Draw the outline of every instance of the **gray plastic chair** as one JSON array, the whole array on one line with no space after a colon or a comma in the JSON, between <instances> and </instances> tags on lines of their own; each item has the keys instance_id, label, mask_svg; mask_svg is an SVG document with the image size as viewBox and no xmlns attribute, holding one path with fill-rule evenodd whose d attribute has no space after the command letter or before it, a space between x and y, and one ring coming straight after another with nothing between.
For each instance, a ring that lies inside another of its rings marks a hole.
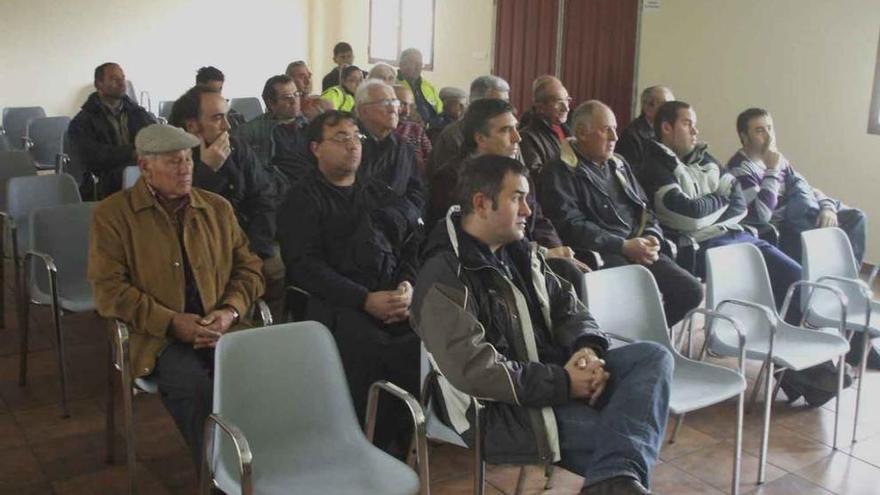
<instances>
[{"instance_id":1,"label":"gray plastic chair","mask_svg":"<svg viewBox=\"0 0 880 495\"><path fill-rule=\"evenodd\" d=\"M9 143L5 134L5 133L0 132L0 152L2 152L11 151L12 149Z\"/></svg>"},{"instance_id":2,"label":"gray plastic chair","mask_svg":"<svg viewBox=\"0 0 880 495\"><path fill-rule=\"evenodd\" d=\"M26 149L33 155L37 169L44 170L54 169L59 172L64 155L64 137L70 122L70 118L65 116L34 118L28 125L27 134L25 141Z\"/></svg>"},{"instance_id":3,"label":"gray plastic chair","mask_svg":"<svg viewBox=\"0 0 880 495\"><path fill-rule=\"evenodd\" d=\"M158 107L158 116L167 120L170 116L174 101L160 101Z\"/></svg>"},{"instance_id":4,"label":"gray plastic chair","mask_svg":"<svg viewBox=\"0 0 880 495\"><path fill-rule=\"evenodd\" d=\"M135 185L141 174L138 166L127 166L123 171L123 189L129 189Z\"/></svg>"},{"instance_id":5,"label":"gray plastic chair","mask_svg":"<svg viewBox=\"0 0 880 495\"><path fill-rule=\"evenodd\" d=\"M158 386L152 376L132 378L131 361L129 349L130 330L127 324L119 320L112 320L110 328L109 343L111 359L108 366L105 422L105 448L106 462L111 465L115 459L114 445L115 425L114 374L119 374L122 387L123 416L126 445L126 458L129 494L133 495L137 493L136 480L137 476L136 451L136 437L134 432L133 401L134 396L141 393L150 394L158 394ZM259 298L244 319L256 326L273 325L272 316L267 304Z\"/></svg>"},{"instance_id":6,"label":"gray plastic chair","mask_svg":"<svg viewBox=\"0 0 880 495\"><path fill-rule=\"evenodd\" d=\"M735 244L707 250L707 277L706 306L737 320L745 333L746 358L764 362L753 394L753 401L761 385L761 376L764 376L764 398L763 429L759 460L758 483L764 483L766 474L766 461L771 409L778 387L774 390L770 385L777 367L782 372L787 369L799 371L837 358L839 372L833 448L837 448L840 401L844 378L844 358L850 347L845 337L844 323L847 311L846 298L838 288L803 280L793 283L787 293L781 312L786 314L796 288L813 291L817 289L832 294L838 303L838 328L808 329L788 324L777 313L766 266L758 248L750 244ZM716 319L710 322L709 347L713 352L726 356L738 356L738 337L728 321Z\"/></svg>"},{"instance_id":7,"label":"gray plastic chair","mask_svg":"<svg viewBox=\"0 0 880 495\"><path fill-rule=\"evenodd\" d=\"M14 150L25 150L25 144L24 139L27 135L27 127L29 122L34 119L39 118L46 117L46 111L41 107L35 106L33 107L7 107L3 109L2 125L10 145Z\"/></svg>"},{"instance_id":8,"label":"gray plastic chair","mask_svg":"<svg viewBox=\"0 0 880 495\"><path fill-rule=\"evenodd\" d=\"M245 97L241 98L233 98L229 100L230 105L230 109L235 110L242 114L247 121L249 121L264 113L261 101L255 97Z\"/></svg>"},{"instance_id":9,"label":"gray plastic chair","mask_svg":"<svg viewBox=\"0 0 880 495\"><path fill-rule=\"evenodd\" d=\"M745 338L735 322L727 317L711 311L699 309L691 312L686 319L688 331L692 333L694 316L701 313L709 320L716 318L727 320L739 334L739 370L734 370L682 356L671 342L660 295L654 276L642 265L628 265L614 268L595 271L586 274L588 308L601 328L615 338L628 342L651 341L666 347L673 355L675 364L669 408L670 413L679 417L669 443L674 441L685 413L700 409L736 397L737 409L731 494L739 494L744 393L746 389L744 348ZM622 312L620 304L623 299L627 302L627 309Z\"/></svg>"},{"instance_id":10,"label":"gray plastic chair","mask_svg":"<svg viewBox=\"0 0 880 495\"><path fill-rule=\"evenodd\" d=\"M354 494L403 494L428 493L428 479L417 475L413 470L371 444L378 391L385 391L403 400L412 414L417 431L418 463L424 473L427 467L427 448L424 436L424 415L415 398L388 382L378 382L372 386L368 406L367 433L361 430L351 400L339 355L330 332L318 322L301 322L230 333L220 339L215 356L214 397L213 413L205 424L205 453L201 477L203 494L208 494L211 482L227 494Z\"/></svg>"},{"instance_id":11,"label":"gray plastic chair","mask_svg":"<svg viewBox=\"0 0 880 495\"><path fill-rule=\"evenodd\" d=\"M848 238L844 231L836 227L809 230L801 233L802 247L803 279L822 283L836 287L843 291L849 301L846 324L847 331L864 333L858 377L857 395L852 440L856 443L856 435L864 375L872 340L880 336L880 303L873 301L871 288L876 269L868 283L860 279L856 261ZM836 324L834 300L823 293L815 293L808 299L807 294L803 294L804 314L806 323L811 326L824 327Z\"/></svg>"},{"instance_id":12,"label":"gray plastic chair","mask_svg":"<svg viewBox=\"0 0 880 495\"><path fill-rule=\"evenodd\" d=\"M24 256L25 277L21 311L20 385L26 384L29 323L28 313L31 304L51 306L56 337L61 385L61 403L64 417L69 417L65 349L62 328L62 316L64 312L82 312L95 310L91 286L86 279L86 269L88 256L89 230L95 203L75 203L35 209L30 213L30 248Z\"/></svg>"},{"instance_id":13,"label":"gray plastic chair","mask_svg":"<svg viewBox=\"0 0 880 495\"><path fill-rule=\"evenodd\" d=\"M26 151L0 151L0 218L3 222L0 226L0 283L5 283L5 261L8 250L7 246L12 243L8 240L9 234L7 218L7 184L10 178L36 175L36 170L31 156ZM5 290L1 290L0 295L0 328L5 328Z\"/></svg>"}]
</instances>

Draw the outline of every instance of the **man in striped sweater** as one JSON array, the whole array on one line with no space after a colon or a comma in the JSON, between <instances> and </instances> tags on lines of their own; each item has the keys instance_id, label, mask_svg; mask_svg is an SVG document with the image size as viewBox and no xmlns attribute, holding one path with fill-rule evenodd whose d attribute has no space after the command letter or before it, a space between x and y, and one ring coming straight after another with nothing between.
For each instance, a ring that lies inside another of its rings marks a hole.
<instances>
[{"instance_id":1,"label":"man in striped sweater","mask_svg":"<svg viewBox=\"0 0 880 495\"><path fill-rule=\"evenodd\" d=\"M789 161L777 149L772 117L766 109L751 108L742 112L737 119L737 131L743 147L731 157L727 165L728 169L738 180L748 205L747 223L768 223L774 225L780 232L780 248L793 259L799 260L801 253L800 232L820 227L839 227L849 236L857 262L861 264L864 254L866 234L866 216L861 210L848 207L811 186L791 165Z\"/></svg>"}]
</instances>

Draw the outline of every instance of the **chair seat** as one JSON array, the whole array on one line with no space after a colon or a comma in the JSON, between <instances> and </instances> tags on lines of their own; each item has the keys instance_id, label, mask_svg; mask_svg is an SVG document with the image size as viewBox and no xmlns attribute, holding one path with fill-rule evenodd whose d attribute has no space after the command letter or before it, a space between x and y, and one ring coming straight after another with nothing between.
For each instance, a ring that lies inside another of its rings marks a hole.
<instances>
[{"instance_id":1,"label":"chair seat","mask_svg":"<svg viewBox=\"0 0 880 495\"><path fill-rule=\"evenodd\" d=\"M803 329L780 321L774 345L774 364L795 370L801 370L836 358L849 350L849 343L839 333L836 328ZM735 332L726 321L717 321L713 338L710 348L715 352L727 356L736 356L738 351ZM764 335L748 334L746 341L746 349L747 359L765 360L769 349L769 333Z\"/></svg>"},{"instance_id":2,"label":"chair seat","mask_svg":"<svg viewBox=\"0 0 880 495\"><path fill-rule=\"evenodd\" d=\"M147 377L134 378L134 386L142 392L149 394L158 394L158 385L156 381L151 377L147 376Z\"/></svg>"},{"instance_id":3,"label":"chair seat","mask_svg":"<svg viewBox=\"0 0 880 495\"><path fill-rule=\"evenodd\" d=\"M743 377L735 370L704 362L695 361L676 354L675 359L675 364L669 408L672 414L681 414L706 407L736 396L746 389L746 383Z\"/></svg>"},{"instance_id":4,"label":"chair seat","mask_svg":"<svg viewBox=\"0 0 880 495\"><path fill-rule=\"evenodd\" d=\"M59 303L62 309L69 312L82 312L94 310L95 306L92 288L88 281L83 278L78 278L68 281L60 278L58 287L59 297ZM51 295L42 291L32 283L30 293L31 299L39 304L46 305L51 304L52 300Z\"/></svg>"},{"instance_id":5,"label":"chair seat","mask_svg":"<svg viewBox=\"0 0 880 495\"><path fill-rule=\"evenodd\" d=\"M278 452L260 452L252 445L254 460L253 484L254 492L262 495L317 494L367 494L410 495L418 493L420 485L417 474L405 464L362 440L348 444L344 449L336 445L315 445L315 449L289 445L288 452L298 451L300 455L284 455ZM215 480L219 488L229 495L241 494L237 472L234 477L223 469L219 469L215 474ZM311 455L301 455L307 451Z\"/></svg>"},{"instance_id":6,"label":"chair seat","mask_svg":"<svg viewBox=\"0 0 880 495\"><path fill-rule=\"evenodd\" d=\"M440 441L461 447L467 448L467 446L460 436L451 428L444 424L433 412L433 408L427 412L426 425L426 434L429 439Z\"/></svg>"},{"instance_id":7,"label":"chair seat","mask_svg":"<svg viewBox=\"0 0 880 495\"><path fill-rule=\"evenodd\" d=\"M847 329L859 332L867 331L870 338L880 337L880 303L871 301L871 315L867 329L865 327L866 314L863 299L861 303L850 300L847 309ZM835 327L838 323L838 316L839 311L837 303L825 298L815 297L807 314L807 323L812 326L819 327Z\"/></svg>"}]
</instances>

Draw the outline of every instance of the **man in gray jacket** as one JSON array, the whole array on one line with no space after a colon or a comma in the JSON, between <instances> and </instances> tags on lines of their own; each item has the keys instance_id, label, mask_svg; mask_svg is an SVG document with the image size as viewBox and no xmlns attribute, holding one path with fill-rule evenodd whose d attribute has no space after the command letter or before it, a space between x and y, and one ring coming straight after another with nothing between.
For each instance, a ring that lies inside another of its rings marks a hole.
<instances>
[{"instance_id":1,"label":"man in gray jacket","mask_svg":"<svg viewBox=\"0 0 880 495\"><path fill-rule=\"evenodd\" d=\"M582 494L646 494L666 425L673 362L669 351L656 343L639 343L609 350L609 341L566 282L550 271L534 245L523 239L530 211L526 198L529 190L528 171L519 161L504 156L486 155L475 159L464 171L459 195L460 215L452 208L445 223L437 224L426 247L427 260L418 276L411 308L411 321L441 376L438 386L449 425L473 445L473 416L467 396L479 397L485 404L484 440L486 460L495 463L556 463L587 478Z\"/></svg>"}]
</instances>

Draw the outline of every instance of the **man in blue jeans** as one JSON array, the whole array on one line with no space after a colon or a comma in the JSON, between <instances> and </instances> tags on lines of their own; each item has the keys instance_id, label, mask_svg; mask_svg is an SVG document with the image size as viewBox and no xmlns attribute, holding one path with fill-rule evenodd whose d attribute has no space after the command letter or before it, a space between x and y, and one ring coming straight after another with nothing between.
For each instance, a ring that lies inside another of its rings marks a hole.
<instances>
[{"instance_id":1,"label":"man in blue jeans","mask_svg":"<svg viewBox=\"0 0 880 495\"><path fill-rule=\"evenodd\" d=\"M479 398L484 404L483 444L488 463L556 463L587 478L582 495L646 495L661 444L667 419L673 361L669 352L658 344L646 342L609 350L609 341L566 281L551 272L533 244L523 239L530 211L526 198L529 192L528 169L515 159L488 154L474 159L464 171L458 193L459 214L453 209L433 231L425 249L426 260L416 280L410 319L441 375L435 396L445 421L471 445L475 442L470 396Z\"/></svg>"}]
</instances>

